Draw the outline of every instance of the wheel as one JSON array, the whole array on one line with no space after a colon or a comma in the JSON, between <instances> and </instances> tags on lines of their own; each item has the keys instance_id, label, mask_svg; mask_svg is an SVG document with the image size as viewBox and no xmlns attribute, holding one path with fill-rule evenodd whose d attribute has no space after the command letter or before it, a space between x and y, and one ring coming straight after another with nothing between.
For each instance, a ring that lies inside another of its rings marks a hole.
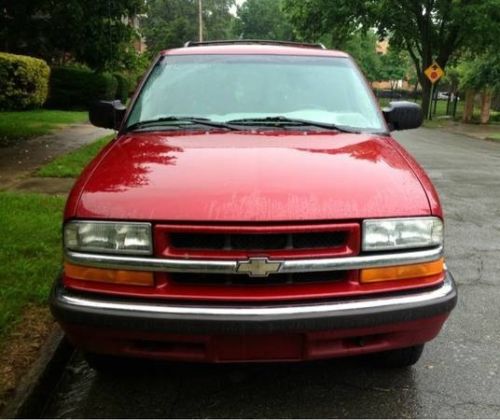
<instances>
[{"instance_id":1,"label":"wheel","mask_svg":"<svg viewBox=\"0 0 500 420\"><path fill-rule=\"evenodd\" d=\"M424 344L405 348L391 350L373 354L369 356L370 362L376 366L384 368L405 368L414 365L420 358L423 352Z\"/></svg>"}]
</instances>

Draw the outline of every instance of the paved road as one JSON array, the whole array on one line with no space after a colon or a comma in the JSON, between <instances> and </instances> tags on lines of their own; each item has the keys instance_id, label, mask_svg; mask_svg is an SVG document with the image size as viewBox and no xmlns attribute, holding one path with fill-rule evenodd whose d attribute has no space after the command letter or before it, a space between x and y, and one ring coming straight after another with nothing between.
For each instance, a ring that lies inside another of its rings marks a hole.
<instances>
[{"instance_id":1,"label":"paved road","mask_svg":"<svg viewBox=\"0 0 500 420\"><path fill-rule=\"evenodd\" d=\"M237 366L139 365L129 371L114 375L96 375L76 354L45 413L49 417L295 417L500 417L500 144L477 140L433 130L421 129L396 135L398 139L425 166L440 192L447 218L446 240L448 263L459 284L459 304L441 335L426 347L423 357L415 367L404 371L376 370L356 360L342 360L303 364Z\"/></svg>"}]
</instances>

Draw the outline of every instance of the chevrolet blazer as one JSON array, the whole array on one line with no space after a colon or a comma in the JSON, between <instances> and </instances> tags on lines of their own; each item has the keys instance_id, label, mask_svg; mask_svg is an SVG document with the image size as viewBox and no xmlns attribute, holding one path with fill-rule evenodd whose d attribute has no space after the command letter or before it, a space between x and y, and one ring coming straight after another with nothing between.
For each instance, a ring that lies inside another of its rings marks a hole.
<instances>
[{"instance_id":1,"label":"chevrolet blazer","mask_svg":"<svg viewBox=\"0 0 500 420\"><path fill-rule=\"evenodd\" d=\"M381 111L358 67L348 55L316 44L241 41L193 43L158 54L127 108L118 101L101 101L91 108L90 119L95 126L117 129L117 135L83 171L69 196L64 215L64 268L51 293L51 309L70 339L96 368L105 367L112 356L203 362L296 361L369 354L375 363L399 368L416 363L425 343L437 336L457 300L456 287L443 259L443 214L437 193L422 168L389 134L394 130L417 128L423 120L418 104L395 101Z\"/></svg>"}]
</instances>

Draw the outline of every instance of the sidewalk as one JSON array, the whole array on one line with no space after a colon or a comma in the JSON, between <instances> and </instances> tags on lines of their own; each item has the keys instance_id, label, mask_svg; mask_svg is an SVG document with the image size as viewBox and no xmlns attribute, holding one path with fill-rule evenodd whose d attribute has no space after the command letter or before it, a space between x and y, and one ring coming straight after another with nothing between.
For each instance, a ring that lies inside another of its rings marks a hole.
<instances>
[{"instance_id":1,"label":"sidewalk","mask_svg":"<svg viewBox=\"0 0 500 420\"><path fill-rule=\"evenodd\" d=\"M438 128L456 134L460 134L477 139L485 140L496 139L500 139L500 124L491 124L487 125L473 124L465 124L460 122L443 119L433 119L432 125L436 124L436 127L428 127L431 128Z\"/></svg>"},{"instance_id":2,"label":"sidewalk","mask_svg":"<svg viewBox=\"0 0 500 420\"><path fill-rule=\"evenodd\" d=\"M66 193L73 183L73 179L33 178L27 178L35 169L53 159L57 156L71 151L96 140L101 137L112 133L112 131L95 127L89 124L74 124L61 129L53 133L39 137L25 140L5 147L0 147L0 190L7 189L21 189L31 191L40 191L41 187L47 193Z\"/></svg>"}]
</instances>

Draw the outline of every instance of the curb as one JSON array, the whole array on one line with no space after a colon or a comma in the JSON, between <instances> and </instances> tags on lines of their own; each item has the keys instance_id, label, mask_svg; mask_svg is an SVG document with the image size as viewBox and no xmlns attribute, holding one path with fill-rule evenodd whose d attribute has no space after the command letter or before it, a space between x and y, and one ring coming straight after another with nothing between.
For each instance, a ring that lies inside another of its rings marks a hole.
<instances>
[{"instance_id":1,"label":"curb","mask_svg":"<svg viewBox=\"0 0 500 420\"><path fill-rule=\"evenodd\" d=\"M64 367L73 353L73 347L67 340L61 329L57 326L50 334L40 351L40 356L34 363L17 388L15 396L2 412L0 418L40 418L52 392L58 383Z\"/></svg>"}]
</instances>

